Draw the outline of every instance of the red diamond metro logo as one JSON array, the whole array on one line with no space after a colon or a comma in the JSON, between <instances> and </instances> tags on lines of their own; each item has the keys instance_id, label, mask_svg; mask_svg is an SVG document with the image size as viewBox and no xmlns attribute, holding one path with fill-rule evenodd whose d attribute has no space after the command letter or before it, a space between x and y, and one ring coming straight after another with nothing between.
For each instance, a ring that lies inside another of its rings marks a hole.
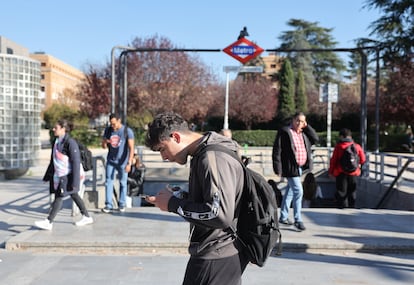
<instances>
[{"instance_id":1,"label":"red diamond metro logo","mask_svg":"<svg viewBox=\"0 0 414 285\"><path fill-rule=\"evenodd\" d=\"M222 50L226 53L239 61L244 64L246 63L250 60L256 57L265 50L250 41L244 38L241 38L241 39L235 42L224 49Z\"/></svg>"}]
</instances>

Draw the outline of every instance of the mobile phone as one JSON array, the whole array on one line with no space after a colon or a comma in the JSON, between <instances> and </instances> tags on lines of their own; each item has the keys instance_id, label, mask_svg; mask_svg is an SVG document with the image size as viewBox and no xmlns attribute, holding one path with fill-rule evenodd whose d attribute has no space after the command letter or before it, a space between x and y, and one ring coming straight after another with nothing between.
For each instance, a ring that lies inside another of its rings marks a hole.
<instances>
[{"instance_id":1,"label":"mobile phone","mask_svg":"<svg viewBox=\"0 0 414 285\"><path fill-rule=\"evenodd\" d=\"M149 197L150 196L146 194L142 194L139 196L143 199L145 199Z\"/></svg>"}]
</instances>

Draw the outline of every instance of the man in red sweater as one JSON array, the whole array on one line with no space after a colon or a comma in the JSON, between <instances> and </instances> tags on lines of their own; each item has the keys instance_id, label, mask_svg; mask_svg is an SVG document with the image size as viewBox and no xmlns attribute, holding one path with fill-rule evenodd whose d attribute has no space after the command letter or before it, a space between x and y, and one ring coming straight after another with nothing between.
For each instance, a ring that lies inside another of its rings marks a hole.
<instances>
[{"instance_id":1,"label":"man in red sweater","mask_svg":"<svg viewBox=\"0 0 414 285\"><path fill-rule=\"evenodd\" d=\"M353 208L355 207L356 189L356 177L361 175L361 170L360 166L365 163L366 157L361 146L353 141L351 131L345 128L340 130L339 134L340 140L336 145L330 161L329 176L336 179L336 193L335 195L338 208L343 208L348 207ZM343 168L345 168L343 161L341 164L341 159L345 152L348 146L353 145L359 160L358 165L355 170L347 171Z\"/></svg>"}]
</instances>

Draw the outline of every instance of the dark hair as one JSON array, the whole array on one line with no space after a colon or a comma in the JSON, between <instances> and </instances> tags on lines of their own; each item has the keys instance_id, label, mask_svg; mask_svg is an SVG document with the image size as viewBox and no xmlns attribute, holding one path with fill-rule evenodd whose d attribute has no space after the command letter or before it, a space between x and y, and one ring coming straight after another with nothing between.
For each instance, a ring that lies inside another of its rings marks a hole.
<instances>
[{"instance_id":1,"label":"dark hair","mask_svg":"<svg viewBox=\"0 0 414 285\"><path fill-rule=\"evenodd\" d=\"M293 118L296 118L300 116L306 116L303 112L299 111L295 112L295 114L293 116Z\"/></svg>"},{"instance_id":2,"label":"dark hair","mask_svg":"<svg viewBox=\"0 0 414 285\"><path fill-rule=\"evenodd\" d=\"M112 120L113 118L118 119L122 118L117 114L115 113L111 113L109 116L109 120Z\"/></svg>"},{"instance_id":3,"label":"dark hair","mask_svg":"<svg viewBox=\"0 0 414 285\"><path fill-rule=\"evenodd\" d=\"M179 115L171 112L166 112L168 113L163 113L159 114L154 118L152 122L148 124L148 130L146 136L145 145L153 150L161 142L168 139L174 131L189 132L189 127L187 122Z\"/></svg>"},{"instance_id":4,"label":"dark hair","mask_svg":"<svg viewBox=\"0 0 414 285\"><path fill-rule=\"evenodd\" d=\"M63 128L65 128L65 132L68 133L73 130L73 124L67 120L65 119L60 119L58 120L57 120L56 124Z\"/></svg>"},{"instance_id":5,"label":"dark hair","mask_svg":"<svg viewBox=\"0 0 414 285\"><path fill-rule=\"evenodd\" d=\"M288 125L292 123L294 120L300 116L305 116L306 118L306 116L303 112L299 111L298 111L296 112L292 115L292 116L285 119L284 121L284 125Z\"/></svg>"},{"instance_id":6,"label":"dark hair","mask_svg":"<svg viewBox=\"0 0 414 285\"><path fill-rule=\"evenodd\" d=\"M345 138L346 137L352 137L352 133L350 129L344 128L339 131L339 136L341 136Z\"/></svg>"}]
</instances>

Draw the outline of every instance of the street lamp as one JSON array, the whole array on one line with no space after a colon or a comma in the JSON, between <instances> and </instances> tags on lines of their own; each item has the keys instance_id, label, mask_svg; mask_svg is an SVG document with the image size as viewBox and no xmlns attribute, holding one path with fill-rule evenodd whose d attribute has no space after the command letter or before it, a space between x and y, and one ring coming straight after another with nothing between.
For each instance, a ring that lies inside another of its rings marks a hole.
<instances>
[{"instance_id":1,"label":"street lamp","mask_svg":"<svg viewBox=\"0 0 414 285\"><path fill-rule=\"evenodd\" d=\"M262 73L263 71L263 66L225 66L224 65L223 70L226 74L226 85L225 104L225 108L224 121L223 130L228 130L229 127L228 122L228 113L229 103L228 105L229 97L229 74L230 72L243 73Z\"/></svg>"},{"instance_id":2,"label":"street lamp","mask_svg":"<svg viewBox=\"0 0 414 285\"><path fill-rule=\"evenodd\" d=\"M238 72L240 68L240 66L224 66L223 70L226 74L226 84L225 103L225 108L224 119L223 130L228 130L229 126L228 121L228 117L229 99L229 73L232 72Z\"/></svg>"},{"instance_id":3,"label":"street lamp","mask_svg":"<svg viewBox=\"0 0 414 285\"><path fill-rule=\"evenodd\" d=\"M111 113L115 113L115 80L116 82L115 73L115 51L116 49L129 50L133 50L136 48L125 46L114 46L111 51L111 102Z\"/></svg>"}]
</instances>

